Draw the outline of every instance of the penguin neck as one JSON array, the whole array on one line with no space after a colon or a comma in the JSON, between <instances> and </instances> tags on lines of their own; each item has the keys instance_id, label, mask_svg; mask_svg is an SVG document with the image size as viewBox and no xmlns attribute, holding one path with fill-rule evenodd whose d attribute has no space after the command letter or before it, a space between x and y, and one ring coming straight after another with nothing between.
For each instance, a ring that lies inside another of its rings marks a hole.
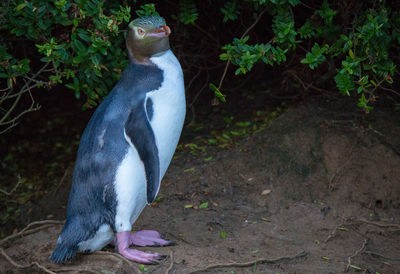
<instances>
[{"instance_id":1,"label":"penguin neck","mask_svg":"<svg viewBox=\"0 0 400 274\"><path fill-rule=\"evenodd\" d=\"M152 57L156 57L164 55L166 52L170 50L171 49L167 49L165 50L157 53L151 56L140 56L134 55L128 50L129 57L130 61L131 64L144 65L149 66L153 66L155 65L151 60Z\"/></svg>"},{"instance_id":2,"label":"penguin neck","mask_svg":"<svg viewBox=\"0 0 400 274\"><path fill-rule=\"evenodd\" d=\"M142 65L147 65L147 66L152 65L154 64L150 61L150 57L146 56L137 55L131 54L133 53L129 50L128 49L129 60L130 58L130 63Z\"/></svg>"},{"instance_id":3,"label":"penguin neck","mask_svg":"<svg viewBox=\"0 0 400 274\"><path fill-rule=\"evenodd\" d=\"M144 65L155 65L151 62L150 58L164 53L165 52L170 49L169 41L168 37L163 38L150 44L145 45L140 41L136 40L133 36L132 31L129 31L128 36L126 41L126 45L130 61L132 63Z\"/></svg>"}]
</instances>

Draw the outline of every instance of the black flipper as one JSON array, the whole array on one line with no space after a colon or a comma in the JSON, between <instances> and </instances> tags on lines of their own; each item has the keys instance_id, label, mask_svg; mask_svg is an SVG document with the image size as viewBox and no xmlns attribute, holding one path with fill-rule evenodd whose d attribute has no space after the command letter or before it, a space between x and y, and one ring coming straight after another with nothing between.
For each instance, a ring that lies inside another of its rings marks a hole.
<instances>
[{"instance_id":1,"label":"black flipper","mask_svg":"<svg viewBox=\"0 0 400 274\"><path fill-rule=\"evenodd\" d=\"M125 125L125 133L138 152L141 159L144 164L147 182L147 203L150 204L154 201L160 184L160 171L159 156L154 133L152 129L146 112L144 100L139 103L137 108L131 111Z\"/></svg>"}]
</instances>

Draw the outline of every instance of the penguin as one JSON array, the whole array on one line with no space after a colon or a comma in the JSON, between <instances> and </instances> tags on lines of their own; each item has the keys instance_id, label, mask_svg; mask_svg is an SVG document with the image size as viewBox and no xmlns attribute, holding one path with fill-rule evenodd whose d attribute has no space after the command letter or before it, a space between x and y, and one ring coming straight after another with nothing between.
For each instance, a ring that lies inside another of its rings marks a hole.
<instances>
[{"instance_id":1,"label":"penguin","mask_svg":"<svg viewBox=\"0 0 400 274\"><path fill-rule=\"evenodd\" d=\"M159 254L130 249L130 245L143 246L167 246L174 242L163 239L157 231L145 230L131 233L132 226L144 208L155 200L160 187L160 183L169 165L179 140L185 118L186 106L183 76L180 64L170 48L169 37L171 31L162 17L156 16L144 16L133 20L129 25L126 43L130 62L116 85L95 111L88 123L80 140L67 207L66 222L57 240L57 246L49 258L56 263L62 263L75 257L77 252L94 252L109 244L113 244L121 255L130 260L141 263L153 263L164 257Z\"/></svg>"}]
</instances>

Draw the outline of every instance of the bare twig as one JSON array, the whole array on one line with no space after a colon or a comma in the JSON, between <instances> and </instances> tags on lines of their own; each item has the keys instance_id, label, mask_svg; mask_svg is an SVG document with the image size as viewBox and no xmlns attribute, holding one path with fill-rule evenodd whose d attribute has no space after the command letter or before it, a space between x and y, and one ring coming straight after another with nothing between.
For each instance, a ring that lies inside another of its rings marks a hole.
<instances>
[{"instance_id":1,"label":"bare twig","mask_svg":"<svg viewBox=\"0 0 400 274\"><path fill-rule=\"evenodd\" d=\"M49 82L44 81L35 79L30 77L26 75L22 76L26 79L31 80L31 81L36 83L38 84L45 85L49 85Z\"/></svg>"},{"instance_id":2,"label":"bare twig","mask_svg":"<svg viewBox=\"0 0 400 274\"><path fill-rule=\"evenodd\" d=\"M67 168L64 173L63 177L62 177L54 191L54 193L57 193L60 187L64 181L67 176L69 169L70 168Z\"/></svg>"},{"instance_id":3,"label":"bare twig","mask_svg":"<svg viewBox=\"0 0 400 274\"><path fill-rule=\"evenodd\" d=\"M206 268L200 269L189 273L201 273L208 270L217 268L238 267L250 267L255 265L253 264L275 264L284 262L305 257L309 254L303 250L299 253L293 256L287 257L282 257L274 259L269 259L265 258L259 259L253 261L242 263L234 263L216 264L207 266Z\"/></svg>"},{"instance_id":4,"label":"bare twig","mask_svg":"<svg viewBox=\"0 0 400 274\"><path fill-rule=\"evenodd\" d=\"M366 240L365 238L363 244L360 249L356 250L354 254L348 257L348 263L346 267L345 272L349 272L348 271L351 265L351 259L353 258L362 252L365 248L368 242L368 241L367 237Z\"/></svg>"},{"instance_id":5,"label":"bare twig","mask_svg":"<svg viewBox=\"0 0 400 274\"><path fill-rule=\"evenodd\" d=\"M220 81L218 85L218 89L220 89L222 86L222 84L226 76L227 71L231 61L231 57L229 56L227 61L222 75Z\"/></svg>"},{"instance_id":6,"label":"bare twig","mask_svg":"<svg viewBox=\"0 0 400 274\"><path fill-rule=\"evenodd\" d=\"M37 262L34 262L30 265L35 265L43 271L50 274L56 274L56 272L54 272L41 265Z\"/></svg>"},{"instance_id":7,"label":"bare twig","mask_svg":"<svg viewBox=\"0 0 400 274\"><path fill-rule=\"evenodd\" d=\"M7 196L9 196L13 194L21 183L24 181L22 180L20 175L16 176L18 177L18 181L16 185L8 192L2 189L0 189L0 192L6 195Z\"/></svg>"},{"instance_id":8,"label":"bare twig","mask_svg":"<svg viewBox=\"0 0 400 274\"><path fill-rule=\"evenodd\" d=\"M11 88L7 87L8 88L0 89L0 92L3 92L11 90ZM3 95L2 98L4 95L3 93Z\"/></svg>"},{"instance_id":9,"label":"bare twig","mask_svg":"<svg viewBox=\"0 0 400 274\"><path fill-rule=\"evenodd\" d=\"M245 31L240 38L241 39L243 39L257 24L264 14L268 9L268 7L267 7L263 9L257 17L255 21L254 20L253 24L248 27Z\"/></svg>"},{"instance_id":10,"label":"bare twig","mask_svg":"<svg viewBox=\"0 0 400 274\"><path fill-rule=\"evenodd\" d=\"M90 269L87 267L80 267L82 268L74 267L59 267L61 268L57 268L57 273L63 272L67 272L79 273L86 272L90 273L97 274L100 272L95 270Z\"/></svg>"},{"instance_id":11,"label":"bare twig","mask_svg":"<svg viewBox=\"0 0 400 274\"><path fill-rule=\"evenodd\" d=\"M186 91L190 90L191 86L195 80L200 74L201 73L201 69L198 69L198 71L192 78L189 82L187 86L185 88Z\"/></svg>"},{"instance_id":12,"label":"bare twig","mask_svg":"<svg viewBox=\"0 0 400 274\"><path fill-rule=\"evenodd\" d=\"M287 74L288 72L298 83L302 85L303 89L306 91L310 89L311 89L324 93L330 93L330 91L325 89L320 88L313 85L313 83L305 83L295 72L291 70L287 70Z\"/></svg>"},{"instance_id":13,"label":"bare twig","mask_svg":"<svg viewBox=\"0 0 400 274\"><path fill-rule=\"evenodd\" d=\"M50 63L46 63L31 77L27 77L28 81L22 78L25 83L19 91L15 93L12 93L13 89L9 89L10 91L3 94L0 98L0 105L9 99L10 104L5 112L0 117L0 126L4 127L0 132L2 134L9 130L18 124L18 120L24 115L29 112L36 111L40 109L40 105L36 104L31 92L32 89L43 83L39 82L35 79L40 75L49 64ZM10 118L10 117L15 110L20 101L22 97L25 93L29 94L31 101L31 105L26 109L14 116L16 117ZM37 83L32 84L32 82L36 82Z\"/></svg>"},{"instance_id":14,"label":"bare twig","mask_svg":"<svg viewBox=\"0 0 400 274\"><path fill-rule=\"evenodd\" d=\"M393 223L377 222L367 220L363 219L351 220L353 219L345 219L345 222L338 225L334 228L325 241L325 243L332 239L336 234L336 231L341 227L355 225L359 225L363 224L372 225L383 228L395 228L400 229L400 224ZM398 230L387 230L390 232L396 231ZM355 229L354 231L358 233Z\"/></svg>"},{"instance_id":15,"label":"bare twig","mask_svg":"<svg viewBox=\"0 0 400 274\"><path fill-rule=\"evenodd\" d=\"M19 269L30 268L33 266L35 266L42 270L43 271L50 274L56 274L56 272L54 272L48 269L37 262L33 262L29 264L25 265L17 264L19 263L15 262L11 257L10 258L3 248L0 248L0 252L7 261L15 267Z\"/></svg>"},{"instance_id":16,"label":"bare twig","mask_svg":"<svg viewBox=\"0 0 400 274\"><path fill-rule=\"evenodd\" d=\"M197 24L193 25L201 32L208 36L211 40L215 42L217 47L221 47L220 46L219 40L218 40L211 34L202 28Z\"/></svg>"},{"instance_id":17,"label":"bare twig","mask_svg":"<svg viewBox=\"0 0 400 274\"><path fill-rule=\"evenodd\" d=\"M358 219L360 220L354 220L354 221L363 223L380 227L389 228L393 227L396 228L400 228L400 224L393 223L377 222L367 220L363 219Z\"/></svg>"},{"instance_id":18,"label":"bare twig","mask_svg":"<svg viewBox=\"0 0 400 274\"><path fill-rule=\"evenodd\" d=\"M334 228L328 236L326 240L324 242L326 243L330 240L336 235L336 231L337 231L339 227L343 227L344 225L345 224L340 224Z\"/></svg>"},{"instance_id":19,"label":"bare twig","mask_svg":"<svg viewBox=\"0 0 400 274\"><path fill-rule=\"evenodd\" d=\"M42 221L36 221L29 224L23 229L19 232L15 234L10 235L0 241L0 245L2 245L6 242L15 238L26 235L31 234L35 232L51 226L54 225L59 225L64 224L64 221L50 220L44 220ZM37 226L35 225L44 225L38 228L30 229L32 226Z\"/></svg>"},{"instance_id":20,"label":"bare twig","mask_svg":"<svg viewBox=\"0 0 400 274\"><path fill-rule=\"evenodd\" d=\"M0 248L0 250L1 254L5 257L7 261L15 267L18 268L26 268L30 266L31 265L23 265L19 264L16 262L10 257L8 255L3 248Z\"/></svg>"},{"instance_id":21,"label":"bare twig","mask_svg":"<svg viewBox=\"0 0 400 274\"><path fill-rule=\"evenodd\" d=\"M208 86L209 79L209 75L207 72L207 78L205 82L205 83L196 94L193 99L189 106L192 107L193 107L194 104L204 89Z\"/></svg>"},{"instance_id":22,"label":"bare twig","mask_svg":"<svg viewBox=\"0 0 400 274\"><path fill-rule=\"evenodd\" d=\"M9 130L18 124L18 120L24 115L27 113L39 110L41 108L40 107L37 103L35 106L35 102L31 93L31 89L39 85L35 84L32 86L25 85L25 89L23 87L19 93L7 96L5 99L10 99L14 97L16 94L16 98L14 100L13 104L9 107L7 111L0 119L0 126L5 126L5 129L1 130L0 134L2 134ZM21 98L24 93L28 93L30 95L31 101L31 105L26 109L11 119L8 119L11 114L14 110L19 102ZM2 97L2 101L4 101Z\"/></svg>"},{"instance_id":23,"label":"bare twig","mask_svg":"<svg viewBox=\"0 0 400 274\"><path fill-rule=\"evenodd\" d=\"M97 251L94 253L91 254L98 255L112 256L114 257L125 262L129 265L133 265L133 263L129 260L124 257L118 253L114 252L102 251ZM136 269L134 270L138 273L141 273Z\"/></svg>"},{"instance_id":24,"label":"bare twig","mask_svg":"<svg viewBox=\"0 0 400 274\"><path fill-rule=\"evenodd\" d=\"M174 263L173 251L171 249L170 254L170 264L168 268L166 269L165 274L169 274L169 272L172 268Z\"/></svg>"},{"instance_id":25,"label":"bare twig","mask_svg":"<svg viewBox=\"0 0 400 274\"><path fill-rule=\"evenodd\" d=\"M400 261L400 258L393 258L387 257L379 253L374 252L370 251L364 251L361 253L370 255L380 257L386 260L393 261Z\"/></svg>"},{"instance_id":26,"label":"bare twig","mask_svg":"<svg viewBox=\"0 0 400 274\"><path fill-rule=\"evenodd\" d=\"M171 236L178 241L181 241L189 245L194 246L194 244L184 239L183 238L176 235L168 231L167 230L166 234Z\"/></svg>"},{"instance_id":27,"label":"bare twig","mask_svg":"<svg viewBox=\"0 0 400 274\"><path fill-rule=\"evenodd\" d=\"M379 87L384 90L389 91L399 96L400 96L400 92L397 91L393 89L384 87L382 86Z\"/></svg>"}]
</instances>

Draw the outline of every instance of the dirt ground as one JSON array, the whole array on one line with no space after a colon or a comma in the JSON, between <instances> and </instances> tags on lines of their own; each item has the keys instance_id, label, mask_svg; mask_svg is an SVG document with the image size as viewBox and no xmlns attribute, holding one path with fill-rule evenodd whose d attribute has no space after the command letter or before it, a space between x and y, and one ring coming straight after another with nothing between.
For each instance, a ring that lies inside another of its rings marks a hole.
<instances>
[{"instance_id":1,"label":"dirt ground","mask_svg":"<svg viewBox=\"0 0 400 274\"><path fill-rule=\"evenodd\" d=\"M160 231L166 238L176 241L176 246L137 249L162 253L167 256L160 264L142 266L124 259L107 246L103 251L90 254L80 254L75 260L63 265L52 264L48 258L55 246L62 224L50 223L41 223L31 226L23 237L15 237L4 243L0 263L1 273L123 273L357 273L400 273L400 120L398 114L378 112L366 116L314 104L307 104L289 110L277 118L269 128L246 139L233 149L211 151L212 160L207 162L186 153L177 153L161 185L160 201L151 207L146 208L134 226L134 230L151 229ZM71 171L65 177L63 186L43 201L42 215L47 216L49 212L62 219L68 194Z\"/></svg>"}]
</instances>

